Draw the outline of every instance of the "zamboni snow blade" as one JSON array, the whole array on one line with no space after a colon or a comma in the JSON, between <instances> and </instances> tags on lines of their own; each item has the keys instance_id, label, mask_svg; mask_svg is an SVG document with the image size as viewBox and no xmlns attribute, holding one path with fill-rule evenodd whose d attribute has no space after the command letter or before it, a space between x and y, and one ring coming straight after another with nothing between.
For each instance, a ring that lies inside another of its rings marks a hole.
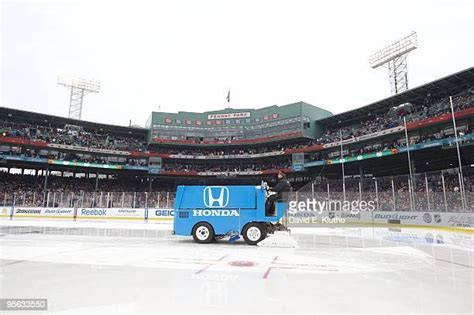
<instances>
[{"instance_id":1,"label":"zamboni snow blade","mask_svg":"<svg viewBox=\"0 0 474 315\"><path fill-rule=\"evenodd\" d=\"M279 222L287 211L287 203L276 202L274 211L265 214L265 201L269 193L267 184L263 183L259 186L178 186L176 194L174 209L174 219L173 234L178 235L192 236L197 243L210 243L218 239L229 237L234 238L241 235L247 244L276 247L294 247L298 246L292 239L287 228Z\"/></svg>"}]
</instances>

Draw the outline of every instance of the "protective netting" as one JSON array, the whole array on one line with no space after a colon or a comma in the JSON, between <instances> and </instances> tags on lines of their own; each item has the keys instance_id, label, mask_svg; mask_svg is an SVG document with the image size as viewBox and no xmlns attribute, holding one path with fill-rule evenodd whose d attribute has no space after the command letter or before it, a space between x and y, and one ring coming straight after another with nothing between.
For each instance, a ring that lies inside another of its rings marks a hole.
<instances>
[{"instance_id":1,"label":"protective netting","mask_svg":"<svg viewBox=\"0 0 474 315\"><path fill-rule=\"evenodd\" d=\"M374 201L376 211L420 211L449 212L474 211L473 171L471 167L462 168L463 178L458 169L452 169L436 172L432 172L413 175L411 179L409 175L372 178L350 178L335 180L330 180L323 178L318 178L308 183L300 189L290 194L289 200L299 202L309 198L324 201L334 200L355 201Z\"/></svg>"},{"instance_id":2,"label":"protective netting","mask_svg":"<svg viewBox=\"0 0 474 315\"><path fill-rule=\"evenodd\" d=\"M410 179L410 175L370 178L350 178L335 180L319 178L309 182L297 191L290 192L289 201L300 201L308 199L324 200L365 201L373 201L375 205L375 210L386 211L442 211L446 212L459 211L474 211L474 172L471 166L463 168L463 178L457 168L442 171L416 174ZM0 192L0 206L45 207L93 207L110 208L114 207L129 208L172 208L174 204L175 192L108 192L104 191L86 192L81 191L77 192L45 191L47 192L21 191L16 193L10 193Z\"/></svg>"}]
</instances>

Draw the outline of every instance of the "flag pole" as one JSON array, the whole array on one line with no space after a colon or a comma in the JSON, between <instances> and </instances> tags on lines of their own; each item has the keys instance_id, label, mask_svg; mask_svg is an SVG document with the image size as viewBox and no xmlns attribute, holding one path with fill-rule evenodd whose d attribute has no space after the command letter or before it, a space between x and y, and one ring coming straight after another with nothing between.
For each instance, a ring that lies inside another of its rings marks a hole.
<instances>
[{"instance_id":1,"label":"flag pole","mask_svg":"<svg viewBox=\"0 0 474 315\"><path fill-rule=\"evenodd\" d=\"M230 108L230 90L229 88L228 93L226 98L228 105L227 103L227 108Z\"/></svg>"}]
</instances>

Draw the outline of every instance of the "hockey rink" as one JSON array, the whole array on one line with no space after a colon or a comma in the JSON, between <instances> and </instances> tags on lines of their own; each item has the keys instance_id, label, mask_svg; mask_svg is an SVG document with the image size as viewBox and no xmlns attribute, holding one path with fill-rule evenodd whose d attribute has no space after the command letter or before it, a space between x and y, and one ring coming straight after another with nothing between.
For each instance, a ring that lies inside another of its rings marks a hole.
<instances>
[{"instance_id":1,"label":"hockey rink","mask_svg":"<svg viewBox=\"0 0 474 315\"><path fill-rule=\"evenodd\" d=\"M474 259L474 234L427 229L372 227L304 227L292 228L292 234L299 244L299 249L263 248L247 245L242 241L230 244L224 240L208 245L195 244L191 237L178 237L171 235L171 225L163 224L47 221L4 221L0 222L0 298L47 298L49 312L92 313L117 312L192 312L215 313L219 312L312 313L414 313L473 313Z\"/></svg>"}]
</instances>

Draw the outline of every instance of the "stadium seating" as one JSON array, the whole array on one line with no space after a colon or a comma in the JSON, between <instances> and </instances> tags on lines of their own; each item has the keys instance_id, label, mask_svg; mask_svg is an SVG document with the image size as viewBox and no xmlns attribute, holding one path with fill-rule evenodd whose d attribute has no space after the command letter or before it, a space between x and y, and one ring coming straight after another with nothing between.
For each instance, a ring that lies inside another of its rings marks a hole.
<instances>
[{"instance_id":1,"label":"stadium seating","mask_svg":"<svg viewBox=\"0 0 474 315\"><path fill-rule=\"evenodd\" d=\"M226 177L230 178L247 177L256 182L281 170L292 172L292 153L304 152L305 161L321 168L310 176L294 174L295 186L302 187L312 178L324 171L325 166L329 171L326 176L341 176L332 172L331 164L341 157L340 139L342 134L344 159L357 161L361 157L372 153L389 152L397 153L407 149L403 125L406 118L410 147L425 144L427 148L434 142L441 146L440 141L453 138L449 96L435 97L429 96L386 109L384 114L368 115L354 123L342 121L336 125L327 125L319 138L302 137L293 139L267 142L257 145L234 145L230 142L219 146L170 144L164 145L152 143L144 136L118 134L110 130L104 131L98 123L93 129L88 125L73 124L53 125L47 120L22 120L10 115L3 115L0 121L0 153L3 165L0 175L0 203L12 203L14 193L30 205L46 202L46 194L51 193L67 195L79 192L89 193L98 192L116 194L120 192L171 192L179 182L175 180L192 176L204 176L208 178ZM474 89L470 86L452 96L454 113L463 119L458 128L464 146L469 147L473 143ZM153 183L148 172L151 157L163 158L160 176ZM401 180L387 186L381 178L380 193L395 189L400 195L408 190L407 180ZM427 178L431 191L440 191L439 172ZM453 191L456 184L456 176L446 176L445 189ZM465 179L466 190L472 191L472 174L469 170ZM46 184L45 168L62 176L49 176ZM422 180L416 182L414 189L426 190ZM135 204L141 204L149 198L134 196ZM11 168L19 168L24 175L8 173ZM105 177L98 182L98 170L106 170ZM358 180L355 187L347 186L348 191L359 186ZM367 187L373 186L373 182L367 182ZM454 167L452 163L443 169ZM81 178L76 173L85 173ZM61 165L52 169L51 165ZM22 171L29 168L31 172ZM97 175L89 177L89 173ZM443 143L443 147L450 148Z\"/></svg>"}]
</instances>

